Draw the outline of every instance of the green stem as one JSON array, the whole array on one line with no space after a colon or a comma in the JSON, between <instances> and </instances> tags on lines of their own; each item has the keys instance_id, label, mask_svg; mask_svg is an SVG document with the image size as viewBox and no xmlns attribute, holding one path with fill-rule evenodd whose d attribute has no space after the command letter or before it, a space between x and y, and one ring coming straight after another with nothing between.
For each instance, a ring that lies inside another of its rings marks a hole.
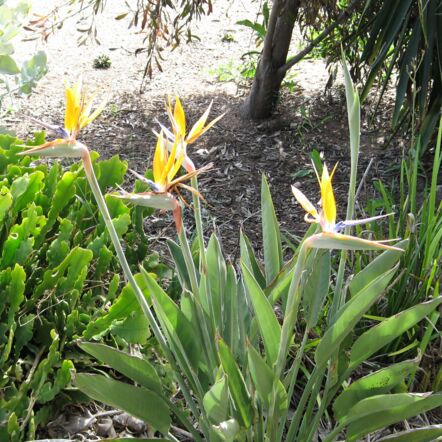
<instances>
[{"instance_id":1,"label":"green stem","mask_svg":"<svg viewBox=\"0 0 442 442\"><path fill-rule=\"evenodd\" d=\"M300 400L298 404L287 434L286 441L292 441L296 440L295 437L299 429L299 426L303 417L305 413L303 413L306 403L312 392L313 387L318 383L319 379L321 379L324 372L324 368L316 366L313 371L305 387L302 395Z\"/></svg>"},{"instance_id":2,"label":"green stem","mask_svg":"<svg viewBox=\"0 0 442 442\"><path fill-rule=\"evenodd\" d=\"M285 366L290 341L293 335L293 330L296 322L299 306L301 299L301 292L300 288L301 276L304 269L305 260L309 249L307 239L300 247L297 261L294 269L291 283L289 288L285 313L281 334L281 338L276 366L276 377L280 378Z\"/></svg>"},{"instance_id":3,"label":"green stem","mask_svg":"<svg viewBox=\"0 0 442 442\"><path fill-rule=\"evenodd\" d=\"M194 216L195 220L196 232L199 248L199 254L200 272L205 272L207 267L205 251L205 245L204 241L202 221L201 212L200 199L197 193L192 193L193 203ZM196 175L191 178L191 185L198 193L198 181Z\"/></svg>"},{"instance_id":4,"label":"green stem","mask_svg":"<svg viewBox=\"0 0 442 442\"><path fill-rule=\"evenodd\" d=\"M321 414L317 413L314 418L312 423L310 419L315 405L318 400L319 389L322 384L322 375L315 384L305 413L304 415L299 434L299 439L303 441L304 434L307 428L311 428L309 434L305 440L308 441L313 440L314 433L317 431L317 425ZM325 401L321 401L320 405L324 410L323 404L325 404ZM326 383L326 389L328 388Z\"/></svg>"},{"instance_id":5,"label":"green stem","mask_svg":"<svg viewBox=\"0 0 442 442\"><path fill-rule=\"evenodd\" d=\"M183 224L181 223L180 229L178 233L181 248L186 265L190 280L192 292L193 292L195 296L198 296L199 290L198 280L195 266L189 245Z\"/></svg>"},{"instance_id":6,"label":"green stem","mask_svg":"<svg viewBox=\"0 0 442 442\"><path fill-rule=\"evenodd\" d=\"M308 330L306 329L301 343L299 348L296 354L292 367L291 366L290 380L288 392L288 396L289 400L293 395L294 389L297 379L300 366L302 359L303 354L304 356L304 350L308 337ZM282 438L287 418L287 413L281 419L279 426L278 440L282 440Z\"/></svg>"},{"instance_id":7,"label":"green stem","mask_svg":"<svg viewBox=\"0 0 442 442\"><path fill-rule=\"evenodd\" d=\"M87 151L83 158L83 164L88 181L102 215L124 274L131 286L134 292L142 310L147 319L154 334L160 345L165 356L171 365L175 374L180 388L184 396L196 419L200 416L198 410L190 392L184 380L181 375L173 355L168 346L165 338L148 305L146 298L136 282L126 258L106 204L98 183L93 167L89 152Z\"/></svg>"}]
</instances>

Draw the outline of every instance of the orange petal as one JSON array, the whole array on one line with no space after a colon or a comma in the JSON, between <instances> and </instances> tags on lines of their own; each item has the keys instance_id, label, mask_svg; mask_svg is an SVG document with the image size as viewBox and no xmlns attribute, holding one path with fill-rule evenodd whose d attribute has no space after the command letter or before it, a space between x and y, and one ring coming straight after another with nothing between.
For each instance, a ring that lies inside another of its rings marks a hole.
<instances>
[{"instance_id":1,"label":"orange petal","mask_svg":"<svg viewBox=\"0 0 442 442\"><path fill-rule=\"evenodd\" d=\"M193 136L191 138L190 134L186 141L187 141L188 144L190 144L197 140L196 139L200 137L207 131L222 118L225 114L223 114L217 117L213 120L206 126L201 130Z\"/></svg>"},{"instance_id":2,"label":"orange petal","mask_svg":"<svg viewBox=\"0 0 442 442\"><path fill-rule=\"evenodd\" d=\"M177 126L178 131L179 129L179 133L184 139L186 132L186 123L185 114L180 100L178 96L176 96L176 98L174 110L174 114L173 116Z\"/></svg>"},{"instance_id":3,"label":"orange petal","mask_svg":"<svg viewBox=\"0 0 442 442\"><path fill-rule=\"evenodd\" d=\"M321 181L321 198L323 213L325 219L328 225L334 225L336 220L336 204L333 190L332 185L332 177L336 168L336 165L332 173L332 176L329 175L328 170L324 163Z\"/></svg>"},{"instance_id":4,"label":"orange petal","mask_svg":"<svg viewBox=\"0 0 442 442\"><path fill-rule=\"evenodd\" d=\"M163 132L161 132L158 138L153 160L153 171L154 181L160 183L163 169L167 160L167 150L164 145Z\"/></svg>"}]
</instances>

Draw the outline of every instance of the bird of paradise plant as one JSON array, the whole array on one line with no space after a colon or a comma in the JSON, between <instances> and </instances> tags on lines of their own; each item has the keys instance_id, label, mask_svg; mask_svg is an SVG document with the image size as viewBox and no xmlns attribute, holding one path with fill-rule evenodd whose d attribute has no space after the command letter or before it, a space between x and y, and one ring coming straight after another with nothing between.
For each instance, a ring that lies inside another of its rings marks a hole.
<instances>
[{"instance_id":1,"label":"bird of paradise plant","mask_svg":"<svg viewBox=\"0 0 442 442\"><path fill-rule=\"evenodd\" d=\"M181 245L168 241L182 288L180 304L171 298L150 273L141 267L141 277L155 312L154 316L128 265L91 166L86 168L88 154L82 157L89 182L100 207L120 262L166 358L170 364L190 412L186 414L167 396L154 369L148 369L146 361L97 343L82 344L85 350L138 384L134 386L100 375L78 374L75 385L93 398L136 415L144 408L149 409L146 420L170 440L178 442L170 432L172 413L196 441L311 441L316 438L324 412L343 388L337 408L335 428L324 439L331 442L346 428L346 440L354 441L368 433L442 404L442 394L391 393L396 383L380 391L360 384L356 396L346 384L353 381L353 372L387 344L415 325L442 303L442 297L418 305L363 331L355 331L357 324L392 283L402 249L376 241L370 241L350 235L351 220L336 224L336 204L332 186L333 171L330 175L325 165L320 179L321 205L319 210L297 189L292 192L307 212L306 221L320 224L321 232L308 233L298 248L292 262L283 266L281 237L267 182L263 177L262 209L264 269L260 265L244 235L241 239L241 278L237 277L235 266L225 261L217 235L212 235L206 251L201 240L200 252L210 265L198 273L183 227L177 232ZM171 133L159 134L153 161L153 180L142 178L153 190L140 194L123 193L120 197L143 205L152 204L175 211L179 206L179 188L189 190L199 202L197 186L184 184L187 179L194 180L203 169L194 168L182 177L176 178L187 154L181 147L195 138L193 133L186 134L184 113L181 104L175 104ZM318 248L348 250L382 250L375 263L359 272L348 285L352 297L347 301L338 277L334 285L339 293L338 314L318 320L324 302L331 297L330 252L315 254ZM359 104L344 63L347 93L354 97L349 106L349 114L358 115ZM352 154L350 194L354 195L357 155ZM316 343L306 346L312 327L318 328L319 336ZM407 375L401 366L395 368L396 377L401 384ZM275 303L283 299L280 309L283 313L282 325L275 312ZM304 364L306 351L314 353L314 364ZM347 219L353 219L353 200L349 197ZM350 133L353 140L360 125L350 124ZM418 361L407 361L407 370L416 370ZM304 330L302 341L298 344L296 330ZM303 390L299 399L294 393L295 384ZM202 133L206 127L204 119L195 133ZM301 384L297 382L300 371L306 374ZM136 399L144 400L145 407L140 407ZM299 307L302 300L304 308L301 315Z\"/></svg>"},{"instance_id":2,"label":"bird of paradise plant","mask_svg":"<svg viewBox=\"0 0 442 442\"><path fill-rule=\"evenodd\" d=\"M187 125L186 116L180 98L176 95L174 107L169 96L166 106L166 110L171 124L172 130L170 130L160 123L160 126L166 137L164 141L170 152L175 142L177 142L180 152L183 156L182 165L189 174L196 170L194 163L187 153L187 145L192 144L219 121L225 115L222 114L206 124L212 105L212 101L200 118L194 124L191 129L187 132ZM196 235L198 240L200 263L200 270L206 269L205 248L202 221L200 203L198 196L198 183L195 175L191 179L191 186L196 192L193 193L193 206L196 230ZM158 136L157 132L153 132Z\"/></svg>"},{"instance_id":3,"label":"bird of paradise plant","mask_svg":"<svg viewBox=\"0 0 442 442\"><path fill-rule=\"evenodd\" d=\"M77 139L81 129L92 122L101 113L105 106L104 101L95 111L91 112L95 95L87 96L82 87L82 83L79 79L72 88L66 84L65 88L66 106L64 127L51 125L35 120L44 127L57 136L55 140L30 148L23 146L26 150L19 154L24 155L60 158L81 158L86 177L103 218L125 276L132 287L142 310L147 319L152 330L160 345L165 356L175 371L177 381L190 408L196 415L196 405L176 363L175 358L170 349L156 319L151 311L150 307L131 270L114 226L105 200L97 181L88 147ZM155 163L155 185L158 190L171 190L179 185L183 186L180 179L173 180L183 160L182 154L177 161L176 152L168 157L163 143L159 142ZM151 204L148 207L173 210L176 219L182 218L177 209L181 210L175 198L166 192L158 192L143 198L143 205ZM200 172L195 170L194 175Z\"/></svg>"}]
</instances>

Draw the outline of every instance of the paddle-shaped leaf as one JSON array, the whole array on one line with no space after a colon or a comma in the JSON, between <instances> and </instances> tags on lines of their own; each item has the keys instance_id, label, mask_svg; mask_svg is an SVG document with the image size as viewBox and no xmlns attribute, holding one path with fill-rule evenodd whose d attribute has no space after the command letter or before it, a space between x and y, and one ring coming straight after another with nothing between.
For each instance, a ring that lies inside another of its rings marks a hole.
<instances>
[{"instance_id":1,"label":"paddle-shaped leaf","mask_svg":"<svg viewBox=\"0 0 442 442\"><path fill-rule=\"evenodd\" d=\"M387 269L392 267L400 259L402 252L395 250L386 250L372 261L363 269L354 276L349 285L349 289L352 296L361 291L366 284L381 274ZM394 245L405 250L409 241L407 240L404 240Z\"/></svg>"},{"instance_id":2,"label":"paddle-shaped leaf","mask_svg":"<svg viewBox=\"0 0 442 442\"><path fill-rule=\"evenodd\" d=\"M368 397L377 395L387 393L397 386L403 383L407 376L416 370L420 362L420 358L404 361L387 367L370 374L354 382L341 393L334 402L333 406L336 418L340 419L347 414L356 403Z\"/></svg>"},{"instance_id":3,"label":"paddle-shaped leaf","mask_svg":"<svg viewBox=\"0 0 442 442\"><path fill-rule=\"evenodd\" d=\"M344 422L348 424L347 435L346 441L350 442L358 440L363 436L377 430L412 417L438 407L442 406L442 393L431 394L429 393L418 394L406 393L394 394L379 395L362 400L355 405L344 419Z\"/></svg>"},{"instance_id":4,"label":"paddle-shaped leaf","mask_svg":"<svg viewBox=\"0 0 442 442\"><path fill-rule=\"evenodd\" d=\"M75 380L75 385L81 390L93 399L122 410L150 424L164 434L167 434L171 423L171 419L169 414L169 410L164 400L156 393L141 387L137 387L114 380L101 375L83 374L77 374Z\"/></svg>"},{"instance_id":5,"label":"paddle-shaped leaf","mask_svg":"<svg viewBox=\"0 0 442 442\"><path fill-rule=\"evenodd\" d=\"M310 271L307 277L303 292L303 300L306 316L307 328L310 329L316 325L319 317L320 311L329 290L330 280L330 271L331 267L330 262L330 250L319 250L314 257L309 267Z\"/></svg>"},{"instance_id":6,"label":"paddle-shaped leaf","mask_svg":"<svg viewBox=\"0 0 442 442\"><path fill-rule=\"evenodd\" d=\"M224 376L216 382L205 395L203 401L203 405L207 415L213 423L218 424L226 420L228 416L229 406L228 389L226 379Z\"/></svg>"},{"instance_id":7,"label":"paddle-shaped leaf","mask_svg":"<svg viewBox=\"0 0 442 442\"><path fill-rule=\"evenodd\" d=\"M281 327L276 317L272 307L266 296L248 268L243 262L241 266L246 287L253 305L261 335L263 339L266 352L266 356L269 364L271 367L277 360L279 346L281 335Z\"/></svg>"},{"instance_id":8,"label":"paddle-shaped leaf","mask_svg":"<svg viewBox=\"0 0 442 442\"><path fill-rule=\"evenodd\" d=\"M442 435L442 425L435 425L431 426L409 430L391 435L378 440L380 442L433 442L439 439Z\"/></svg>"},{"instance_id":9,"label":"paddle-shaped leaf","mask_svg":"<svg viewBox=\"0 0 442 442\"><path fill-rule=\"evenodd\" d=\"M268 286L278 274L282 267L282 251L279 227L274 208L268 184L264 175L262 176L261 195L262 229L266 282Z\"/></svg>"},{"instance_id":10,"label":"paddle-shaped leaf","mask_svg":"<svg viewBox=\"0 0 442 442\"><path fill-rule=\"evenodd\" d=\"M275 373L265 362L253 346L249 346L248 351L248 359L249 367L253 382L259 397L264 407L265 407L268 412L274 402L274 412L280 415L286 411L288 406L288 402L287 393L281 381L275 378Z\"/></svg>"},{"instance_id":11,"label":"paddle-shaped leaf","mask_svg":"<svg viewBox=\"0 0 442 442\"><path fill-rule=\"evenodd\" d=\"M361 335L355 342L352 347L349 367L349 371L354 369L363 361L367 359L377 351L392 341L397 337L416 324L433 311L436 307L442 303L442 296L441 296L430 301L424 302L393 316L373 327Z\"/></svg>"},{"instance_id":12,"label":"paddle-shaped leaf","mask_svg":"<svg viewBox=\"0 0 442 442\"><path fill-rule=\"evenodd\" d=\"M248 429L252 423L253 415L252 401L243 377L238 367L230 350L222 339L219 339L218 346L219 355L224 372L227 378L229 391L236 409L239 421L242 426Z\"/></svg>"},{"instance_id":13,"label":"paddle-shaped leaf","mask_svg":"<svg viewBox=\"0 0 442 442\"><path fill-rule=\"evenodd\" d=\"M160 394L161 394L161 382L157 373L152 365L147 360L134 356L128 355L128 354L103 344L95 343L90 343L84 342L79 345L82 349L96 358L100 361L108 365L117 371L140 385Z\"/></svg>"},{"instance_id":14,"label":"paddle-shaped leaf","mask_svg":"<svg viewBox=\"0 0 442 442\"><path fill-rule=\"evenodd\" d=\"M318 365L323 366L332 355L338 351L340 345L349 333L353 330L355 325L368 310L382 295L394 275L396 268L393 268L382 274L365 286L360 292L344 305L338 313L338 318L327 330L320 342L315 353L315 360Z\"/></svg>"}]
</instances>

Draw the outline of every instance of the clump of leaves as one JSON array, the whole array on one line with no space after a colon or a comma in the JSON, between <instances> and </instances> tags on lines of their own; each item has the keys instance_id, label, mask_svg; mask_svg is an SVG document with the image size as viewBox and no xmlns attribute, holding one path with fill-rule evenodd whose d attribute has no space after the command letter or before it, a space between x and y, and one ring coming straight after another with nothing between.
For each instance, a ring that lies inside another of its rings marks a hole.
<instances>
[{"instance_id":1,"label":"clump of leaves","mask_svg":"<svg viewBox=\"0 0 442 442\"><path fill-rule=\"evenodd\" d=\"M111 60L109 56L105 54L102 54L100 55L94 59L93 65L95 69L109 69L111 66Z\"/></svg>"},{"instance_id":2,"label":"clump of leaves","mask_svg":"<svg viewBox=\"0 0 442 442\"><path fill-rule=\"evenodd\" d=\"M70 399L68 394L59 395L70 383L74 365L82 364L75 342L79 337L116 343L123 348L129 344L145 344L150 337L149 327L134 298L132 290L121 282L118 265L102 218L90 195L83 169L75 164L64 170L58 162L49 165L44 163L31 164L30 158L18 156L22 142L11 136L0 135L0 390L0 440L18 441L35 439L36 431L50 420L54 409ZM121 201L108 197L110 214L118 234L130 244L129 263L136 269L139 261L161 276L170 276L166 267L159 264L158 257L150 253L139 218L149 213L149 209L131 209ZM105 191L123 183L128 164L117 157L98 162L98 154L94 154L93 159L100 187ZM40 133L32 144L41 144L45 139Z\"/></svg>"}]
</instances>

